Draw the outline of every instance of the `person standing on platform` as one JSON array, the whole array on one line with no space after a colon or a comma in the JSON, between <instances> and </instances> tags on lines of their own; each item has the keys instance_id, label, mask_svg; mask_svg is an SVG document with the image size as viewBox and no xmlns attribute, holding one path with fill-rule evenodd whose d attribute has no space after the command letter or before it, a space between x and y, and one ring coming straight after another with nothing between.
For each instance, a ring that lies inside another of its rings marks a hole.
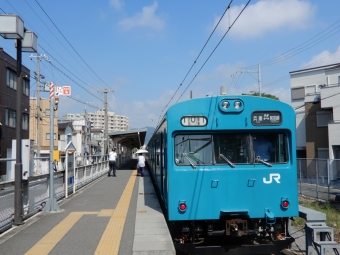
<instances>
[{"instance_id":1,"label":"person standing on platform","mask_svg":"<svg viewBox=\"0 0 340 255\"><path fill-rule=\"evenodd\" d=\"M138 167L140 171L141 175L141 177L144 177L145 159L145 158L141 152L138 157Z\"/></svg>"},{"instance_id":2,"label":"person standing on platform","mask_svg":"<svg viewBox=\"0 0 340 255\"><path fill-rule=\"evenodd\" d=\"M117 156L116 149L114 148L112 148L112 150L109 154L109 170L108 174L109 178L110 176L111 170L113 175L115 178L116 176L116 160Z\"/></svg>"}]
</instances>

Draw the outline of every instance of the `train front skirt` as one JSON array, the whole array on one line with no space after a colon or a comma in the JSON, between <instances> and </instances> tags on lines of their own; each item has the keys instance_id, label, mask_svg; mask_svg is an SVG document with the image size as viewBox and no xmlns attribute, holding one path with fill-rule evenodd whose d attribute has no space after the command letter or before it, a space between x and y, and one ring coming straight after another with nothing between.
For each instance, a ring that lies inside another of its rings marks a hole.
<instances>
[{"instance_id":1,"label":"train front skirt","mask_svg":"<svg viewBox=\"0 0 340 255\"><path fill-rule=\"evenodd\" d=\"M263 244L241 245L243 246L234 245L216 246L218 245L208 246L198 246L194 244L190 243L183 243L185 244L177 243L174 244L177 254L182 255L180 254L203 255L208 255L212 254L217 255L226 255L224 254L233 255L266 254L280 254L281 251L286 248L296 240L292 237L287 237L283 240L275 240L268 244Z\"/></svg>"}]
</instances>

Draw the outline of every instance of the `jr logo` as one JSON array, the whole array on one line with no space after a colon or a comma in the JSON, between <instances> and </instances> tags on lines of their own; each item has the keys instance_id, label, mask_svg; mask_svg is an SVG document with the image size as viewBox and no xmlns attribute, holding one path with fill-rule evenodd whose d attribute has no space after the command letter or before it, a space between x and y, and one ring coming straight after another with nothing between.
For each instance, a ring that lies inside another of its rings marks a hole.
<instances>
[{"instance_id":1,"label":"jr logo","mask_svg":"<svg viewBox=\"0 0 340 255\"><path fill-rule=\"evenodd\" d=\"M273 180L273 179L278 183L280 183L280 174L276 173L272 173L271 175L270 173L269 180L268 182L265 177L264 179L263 177L263 182L266 184L271 184Z\"/></svg>"}]
</instances>

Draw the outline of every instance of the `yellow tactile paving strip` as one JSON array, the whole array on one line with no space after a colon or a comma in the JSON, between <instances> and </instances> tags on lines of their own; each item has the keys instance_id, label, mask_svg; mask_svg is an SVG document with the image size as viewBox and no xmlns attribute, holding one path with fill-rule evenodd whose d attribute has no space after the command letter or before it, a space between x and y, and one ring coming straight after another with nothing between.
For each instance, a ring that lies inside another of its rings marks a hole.
<instances>
[{"instance_id":1,"label":"yellow tactile paving strip","mask_svg":"<svg viewBox=\"0 0 340 255\"><path fill-rule=\"evenodd\" d=\"M118 254L120 242L129 206L137 174L136 169L132 174L118 203L116 209L102 209L101 211L91 212L72 212L29 250L25 255L47 255L54 247L76 223L84 214L97 214L98 217L111 217L109 222L96 249L95 254L102 255L108 254L113 255Z\"/></svg>"},{"instance_id":2,"label":"yellow tactile paving strip","mask_svg":"<svg viewBox=\"0 0 340 255\"><path fill-rule=\"evenodd\" d=\"M129 206L137 174L136 169L132 174L129 180L113 214L103 234L95 252L96 255L114 255L118 254L120 242Z\"/></svg>"},{"instance_id":3,"label":"yellow tactile paving strip","mask_svg":"<svg viewBox=\"0 0 340 255\"><path fill-rule=\"evenodd\" d=\"M114 212L114 209L105 209L101 210L97 216L100 217L105 217L112 216Z\"/></svg>"},{"instance_id":4,"label":"yellow tactile paving strip","mask_svg":"<svg viewBox=\"0 0 340 255\"><path fill-rule=\"evenodd\" d=\"M84 214L84 212L72 212L46 235L29 250L25 255L47 255L54 247L63 237L74 225Z\"/></svg>"}]
</instances>

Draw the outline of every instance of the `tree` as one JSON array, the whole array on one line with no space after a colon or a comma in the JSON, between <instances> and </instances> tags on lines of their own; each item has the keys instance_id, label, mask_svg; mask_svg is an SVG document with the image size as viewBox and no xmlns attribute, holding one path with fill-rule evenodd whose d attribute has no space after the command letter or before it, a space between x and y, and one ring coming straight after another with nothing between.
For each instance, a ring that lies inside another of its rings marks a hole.
<instances>
[{"instance_id":1,"label":"tree","mask_svg":"<svg viewBox=\"0 0 340 255\"><path fill-rule=\"evenodd\" d=\"M274 95L271 94L261 93L261 96L264 97L269 98L280 101L279 98ZM250 92L249 94L243 93L242 95L257 96L259 96L259 92Z\"/></svg>"}]
</instances>

